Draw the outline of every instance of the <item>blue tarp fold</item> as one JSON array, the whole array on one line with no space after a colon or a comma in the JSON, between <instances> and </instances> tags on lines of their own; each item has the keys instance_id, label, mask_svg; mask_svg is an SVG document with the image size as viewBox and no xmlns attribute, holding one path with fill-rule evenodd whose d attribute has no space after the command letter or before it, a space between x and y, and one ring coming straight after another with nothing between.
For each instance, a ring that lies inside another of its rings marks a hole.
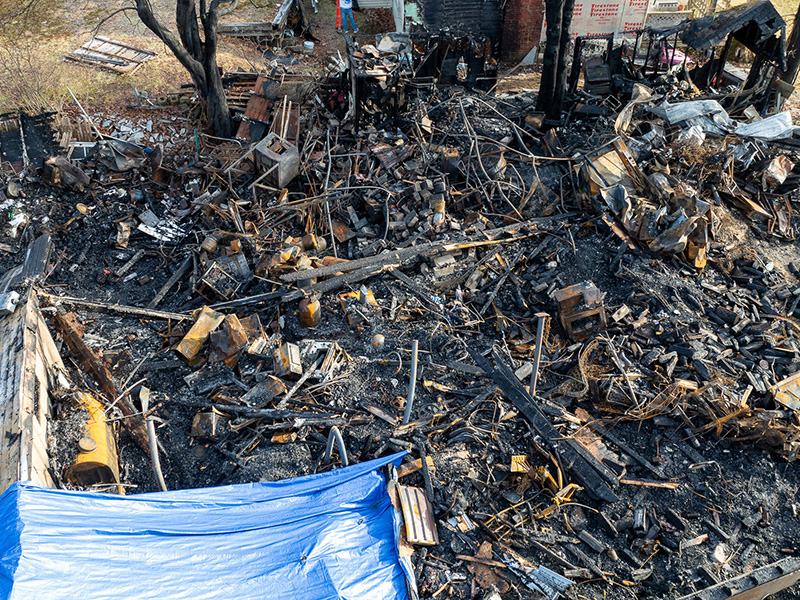
<instances>
[{"instance_id":1,"label":"blue tarp fold","mask_svg":"<svg viewBox=\"0 0 800 600\"><path fill-rule=\"evenodd\" d=\"M111 598L161 600L239 600L280 598L286 600L364 599L407 600L408 593L397 550L397 525L380 468L390 463L399 464L403 453L323 474L282 481L124 496L50 489L29 483L16 483L0 497L0 600L107 600Z\"/></svg>"}]
</instances>

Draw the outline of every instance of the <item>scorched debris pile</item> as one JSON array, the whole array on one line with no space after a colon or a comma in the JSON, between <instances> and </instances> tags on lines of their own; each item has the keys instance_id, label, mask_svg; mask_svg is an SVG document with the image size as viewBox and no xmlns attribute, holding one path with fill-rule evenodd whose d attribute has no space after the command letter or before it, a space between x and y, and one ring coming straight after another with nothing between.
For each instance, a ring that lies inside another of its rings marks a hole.
<instances>
[{"instance_id":1,"label":"scorched debris pile","mask_svg":"<svg viewBox=\"0 0 800 600\"><path fill-rule=\"evenodd\" d=\"M629 101L603 104L600 115L575 106L562 126L544 132L532 92L496 95L458 85L461 61L455 58L452 86L440 82L442 71L419 72L420 48L388 35L372 44L352 42L338 73L320 83L284 72L226 78L235 94L252 85L238 140L222 141L199 135L170 140L170 151L109 137L95 140L84 159L53 156L41 168L22 152L4 174L3 317L30 344L4 343L4 365L33 359L39 367L2 380L5 394L23 380L14 411L36 411L36 423L3 424L8 442L34 448L42 484L130 493L275 479L317 472L409 450L392 491L406 519L400 553L412 559L420 597L725 598L774 596L797 579L798 483L794 462L800 448L800 284L797 261L798 143L789 114L727 113L723 102L669 77L632 86ZM0 144L9 149L29 118L7 117ZM466 47L484 75L494 67L478 45ZM15 453L3 481L19 479L26 452Z\"/></svg>"}]
</instances>

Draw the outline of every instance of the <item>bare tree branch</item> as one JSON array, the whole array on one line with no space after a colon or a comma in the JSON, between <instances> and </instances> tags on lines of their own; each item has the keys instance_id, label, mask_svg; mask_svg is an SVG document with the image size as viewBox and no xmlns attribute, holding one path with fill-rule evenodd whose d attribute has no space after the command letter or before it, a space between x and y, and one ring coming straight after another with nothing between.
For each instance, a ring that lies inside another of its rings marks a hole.
<instances>
[{"instance_id":1,"label":"bare tree branch","mask_svg":"<svg viewBox=\"0 0 800 600\"><path fill-rule=\"evenodd\" d=\"M95 37L99 32L103 24L105 23L118 14L123 13L127 11L132 11L136 12L136 9L133 7L124 7L113 12L102 19L98 23L91 32L92 37Z\"/></svg>"},{"instance_id":2,"label":"bare tree branch","mask_svg":"<svg viewBox=\"0 0 800 600\"><path fill-rule=\"evenodd\" d=\"M238 6L240 0L232 0L231 5L220 10L219 11L219 17L223 17L228 15L235 11ZM231 0L225 0L226 2Z\"/></svg>"},{"instance_id":3,"label":"bare tree branch","mask_svg":"<svg viewBox=\"0 0 800 600\"><path fill-rule=\"evenodd\" d=\"M145 25L166 44L169 49L189 72L198 88L203 95L207 88L205 73L203 63L190 54L175 34L160 23L155 16L149 0L135 0L136 8L140 18Z\"/></svg>"},{"instance_id":4,"label":"bare tree branch","mask_svg":"<svg viewBox=\"0 0 800 600\"><path fill-rule=\"evenodd\" d=\"M29 0L21 7L17 7L18 2L3 2L0 6L0 31L4 31L14 37L19 30L23 30L33 26L41 15L41 12L34 11L42 0ZM15 23L16 20L21 18L21 23ZM6 29L8 25L12 25L12 29ZM29 19L33 22L30 26L28 25Z\"/></svg>"},{"instance_id":5,"label":"bare tree branch","mask_svg":"<svg viewBox=\"0 0 800 600\"><path fill-rule=\"evenodd\" d=\"M30 1L18 10L8 13L4 13L0 14L0 18L1 17L6 20L14 19L24 15L31 11L40 0L28 0Z\"/></svg>"}]
</instances>

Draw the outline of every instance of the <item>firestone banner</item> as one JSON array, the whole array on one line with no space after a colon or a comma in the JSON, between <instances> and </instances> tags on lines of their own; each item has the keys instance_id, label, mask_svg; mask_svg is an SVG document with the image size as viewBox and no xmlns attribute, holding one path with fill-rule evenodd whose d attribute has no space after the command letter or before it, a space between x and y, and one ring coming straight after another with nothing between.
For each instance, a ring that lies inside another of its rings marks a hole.
<instances>
[{"instance_id":1,"label":"firestone banner","mask_svg":"<svg viewBox=\"0 0 800 600\"><path fill-rule=\"evenodd\" d=\"M570 32L572 40L579 36L596 36L612 34L618 35L633 32L644 27L648 6L648 0L575 0ZM541 39L545 41L546 29L546 20L543 26Z\"/></svg>"}]
</instances>

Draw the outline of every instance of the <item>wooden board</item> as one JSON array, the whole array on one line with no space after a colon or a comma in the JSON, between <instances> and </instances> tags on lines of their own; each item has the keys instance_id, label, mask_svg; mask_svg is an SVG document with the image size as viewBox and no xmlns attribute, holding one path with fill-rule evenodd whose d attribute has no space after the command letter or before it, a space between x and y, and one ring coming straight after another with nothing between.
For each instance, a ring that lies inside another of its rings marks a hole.
<instances>
[{"instance_id":1,"label":"wooden board","mask_svg":"<svg viewBox=\"0 0 800 600\"><path fill-rule=\"evenodd\" d=\"M91 66L121 74L131 74L147 61L158 55L154 52L131 46L115 40L99 36L96 36L75 50L65 55L65 60L79 64Z\"/></svg>"},{"instance_id":2,"label":"wooden board","mask_svg":"<svg viewBox=\"0 0 800 600\"><path fill-rule=\"evenodd\" d=\"M477 364L490 376L501 389L503 393L527 419L552 452L559 456L567 471L595 498L611 503L618 502L618 497L609 486L618 487L619 483L615 476L607 474L607 468L588 452L583 452L581 446L573 439L565 438L553 425L534 399L496 352L492 353L492 362L472 349L467 350Z\"/></svg>"},{"instance_id":3,"label":"wooden board","mask_svg":"<svg viewBox=\"0 0 800 600\"><path fill-rule=\"evenodd\" d=\"M755 570L681 597L677 600L761 600L778 592L794 585L800 580L800 560L796 557L788 557ZM796 597L796 593L790 596Z\"/></svg>"},{"instance_id":4,"label":"wooden board","mask_svg":"<svg viewBox=\"0 0 800 600\"><path fill-rule=\"evenodd\" d=\"M11 315L0 318L0 435L6 442L0 445L0 493L19 480L26 479L50 487L54 485L49 473L49 460L47 452L47 420L50 413L51 380L66 386L65 369L51 336L40 313L36 297L32 297Z\"/></svg>"}]
</instances>

